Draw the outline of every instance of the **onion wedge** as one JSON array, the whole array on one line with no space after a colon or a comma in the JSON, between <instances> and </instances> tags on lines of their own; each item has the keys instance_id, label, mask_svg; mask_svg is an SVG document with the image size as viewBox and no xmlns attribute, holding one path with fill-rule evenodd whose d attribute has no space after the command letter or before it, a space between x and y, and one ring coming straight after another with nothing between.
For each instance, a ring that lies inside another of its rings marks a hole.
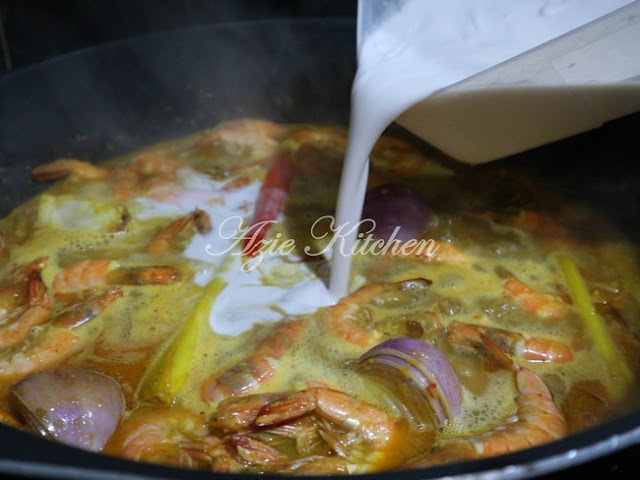
<instances>
[{"instance_id":1,"label":"onion wedge","mask_svg":"<svg viewBox=\"0 0 640 480\"><path fill-rule=\"evenodd\" d=\"M379 377L392 385L394 394L398 395L407 406L404 412L420 424L425 421L425 406L429 406L440 425L454 421L462 413L462 389L460 381L451 363L439 349L430 343L411 338L395 338L376 345L361 356L358 362L358 368L361 372Z\"/></svg>"}]
</instances>

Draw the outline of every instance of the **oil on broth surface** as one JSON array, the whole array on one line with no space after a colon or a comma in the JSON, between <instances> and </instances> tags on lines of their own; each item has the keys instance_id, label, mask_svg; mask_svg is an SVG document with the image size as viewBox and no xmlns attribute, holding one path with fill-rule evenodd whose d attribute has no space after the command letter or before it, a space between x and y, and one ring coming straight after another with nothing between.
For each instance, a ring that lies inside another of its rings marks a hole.
<instances>
[{"instance_id":1,"label":"oil on broth surface","mask_svg":"<svg viewBox=\"0 0 640 480\"><path fill-rule=\"evenodd\" d=\"M219 471L278 472L295 474L360 472L419 467L474 458L544 442L596 425L636 408L638 359L638 276L635 248L586 206L564 199L534 179L502 167L472 168L454 165L398 136L380 139L371 158L370 188L399 183L412 189L431 212L420 239L432 242L435 251L425 255L375 254L362 247L355 256L349 296L332 306L325 288L330 261L330 225L321 218L333 215L346 137L341 127L277 125L261 120L240 120L125 156L96 167L66 159L34 170L39 180L64 179L2 220L0 377L6 421L31 430L35 422L26 413L48 407L16 401L15 384L30 375L72 366L97 371L115 379L126 401L117 426L101 451L135 460ZM459 415L439 421L433 405L449 407L456 402L429 374L434 365L420 365L420 376L406 366L381 372L358 360L388 339L414 339L435 346L452 366L461 394ZM280 219L265 234L263 247L281 253L287 240L292 247L290 254L242 254L243 242L223 228L230 217L249 225L253 219ZM418 400L406 393L427 377L431 379ZM554 430L541 411L546 400L558 424ZM594 341L594 331L603 331L610 342ZM577 267L578 276L569 276L567 265Z\"/></svg>"}]
</instances>

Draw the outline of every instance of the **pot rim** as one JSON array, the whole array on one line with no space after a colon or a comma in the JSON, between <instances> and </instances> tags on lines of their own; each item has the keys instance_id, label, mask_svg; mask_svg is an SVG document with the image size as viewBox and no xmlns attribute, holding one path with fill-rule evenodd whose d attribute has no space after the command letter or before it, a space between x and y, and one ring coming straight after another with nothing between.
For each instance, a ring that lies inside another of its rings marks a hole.
<instances>
[{"instance_id":1,"label":"pot rim","mask_svg":"<svg viewBox=\"0 0 640 480\"><path fill-rule=\"evenodd\" d=\"M551 443L505 455L426 469L375 473L362 475L358 478L370 479L397 478L399 474L408 479L419 479L448 478L453 480L472 479L505 479L526 478L567 469L607 455L633 445L640 444L640 409L624 416L598 426ZM0 425L0 472L11 475L44 478L79 478L103 480L120 479L142 480L149 478L228 478L238 476L219 473L193 471L132 462L117 458L83 451L38 438L33 435ZM229 29L265 27L277 28L283 25L294 24L298 26L312 25L330 28L355 29L355 17L335 18L282 19L256 20L201 25L147 34L88 47L44 60L38 63L17 69L0 76L0 89L27 76L41 74L48 66L128 45L151 44L158 39L176 35L187 35L195 32L224 31ZM261 474L260 478L281 478ZM354 478L351 476L335 476L334 478ZM243 473L242 478L250 477Z\"/></svg>"}]
</instances>

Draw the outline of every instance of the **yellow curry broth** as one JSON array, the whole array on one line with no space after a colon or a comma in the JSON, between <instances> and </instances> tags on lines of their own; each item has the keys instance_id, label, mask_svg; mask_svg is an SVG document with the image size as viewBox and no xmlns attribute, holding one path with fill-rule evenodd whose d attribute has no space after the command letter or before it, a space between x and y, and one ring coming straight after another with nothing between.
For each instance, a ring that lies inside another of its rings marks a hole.
<instances>
[{"instance_id":1,"label":"yellow curry broth","mask_svg":"<svg viewBox=\"0 0 640 480\"><path fill-rule=\"evenodd\" d=\"M552 207L559 198L524 175L500 171L457 169L439 162L438 158L400 139L382 140L372 156L372 185L391 180L415 187L434 212L423 240L433 240L440 250L431 259L358 253L353 260L352 290L378 283L390 284L385 291L360 300L350 319L371 334L376 343L395 337L411 337L434 343L447 355L462 383L464 414L445 429L433 424L417 426L404 417L388 385L356 368L364 348L349 342L332 328L333 306L299 317L305 326L291 347L275 362L273 376L248 394L269 394L327 387L346 393L383 411L397 427L384 454L370 456L348 471L365 471L393 468L451 440L492 430L517 409L514 373L481 349L450 343L448 333L458 322L517 334L524 338L550 338L569 347L574 358L563 363L525 361L513 350L507 356L542 376L565 416L569 432L582 430L636 407L637 380L625 390L622 399L612 399L610 367L592 345L557 262L556 254L569 252L587 282L592 300L632 372L639 373L638 324L640 283L634 248L593 212L580 205L579 215ZM192 225L173 236L160 256L149 252L148 245L179 214L170 209L149 213L137 199L146 195L171 199L177 184L184 192L191 184L180 176L180 168L191 168L228 187L227 191L262 180L275 150L289 155L297 169L285 207L283 220L270 231L268 238L293 239L298 246L308 245L321 252L330 238L317 239L310 233L317 218L334 213L345 134L341 129L308 126L273 126L265 138L261 133L237 137L234 123L224 136L215 129L156 146L103 164L110 173L104 178L89 180L73 173L0 222L3 242L0 308L8 325L7 311L26 301L26 280L16 272L39 257L49 258L40 274L52 297L50 318L117 285L123 295L92 321L73 331L85 346L41 369L68 364L102 371L119 382L126 397L125 419L138 409L158 402L140 398L140 389L153 362L157 362L185 325L204 289L196 277L222 268L220 261L202 262L181 255L198 233ZM199 327L186 382L171 404L186 408L206 421L216 416L219 405L203 398L202 384L250 357L279 324L260 323L238 336L215 333L208 325ZM141 268L160 265L178 268L180 278L167 284L99 285L65 295L54 293L55 279L65 268L86 260L110 260L119 268ZM33 329L21 344L0 352L6 362L30 346L32 339L46 331L46 323ZM261 442L296 456L291 440L252 432ZM329 262L322 255L305 259L311 272L326 276ZM7 393L18 377L0 384L2 407L17 415ZM285 285L291 271L282 266L280 276L263 276L261 282ZM269 472L276 467L245 461L243 469ZM429 283L419 289L391 287L411 280ZM333 428L339 437L353 434L322 419L323 428ZM343 459L325 445L321 451L333 458ZM594 241L585 234L585 227L600 234ZM202 196L202 202L216 202L215 198ZM175 462L170 455L161 462Z\"/></svg>"}]
</instances>

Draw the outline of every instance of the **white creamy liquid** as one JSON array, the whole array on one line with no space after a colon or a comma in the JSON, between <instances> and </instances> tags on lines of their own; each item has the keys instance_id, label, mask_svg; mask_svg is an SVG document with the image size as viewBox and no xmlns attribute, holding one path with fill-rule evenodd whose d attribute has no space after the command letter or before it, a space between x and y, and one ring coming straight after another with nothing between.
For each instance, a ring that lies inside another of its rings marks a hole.
<instances>
[{"instance_id":1,"label":"white creamy liquid","mask_svg":"<svg viewBox=\"0 0 640 480\"><path fill-rule=\"evenodd\" d=\"M364 40L358 51L358 69L352 88L350 130L336 213L336 226L345 226L340 241L335 243L329 291L336 300L348 293L352 251L358 231L355 226L361 217L368 176L368 157L376 141L388 125L405 110L436 92L525 52L632 2L627 0L408 0L397 13L389 17Z\"/></svg>"},{"instance_id":2,"label":"white creamy liquid","mask_svg":"<svg viewBox=\"0 0 640 480\"><path fill-rule=\"evenodd\" d=\"M260 264L250 268L242 267L246 259L242 256L241 234L237 228L241 220L245 228L249 224L260 189L259 183L255 182L231 191L223 191L226 183L212 180L206 175L198 173L190 169L179 170L180 184L172 195L161 200L138 199L135 214L138 218L166 217L173 218L178 215L185 215L197 208L204 210L209 216L214 227L209 233L195 235L183 253L185 257L197 261L197 269L194 281L203 286L215 277L222 279L226 285L216 300L209 316L209 325L214 332L224 335L239 335L248 330L255 324L263 322L275 322L289 316L311 313L319 308L333 303L325 284L326 278L320 278L304 262L292 255L260 254Z\"/></svg>"}]
</instances>

